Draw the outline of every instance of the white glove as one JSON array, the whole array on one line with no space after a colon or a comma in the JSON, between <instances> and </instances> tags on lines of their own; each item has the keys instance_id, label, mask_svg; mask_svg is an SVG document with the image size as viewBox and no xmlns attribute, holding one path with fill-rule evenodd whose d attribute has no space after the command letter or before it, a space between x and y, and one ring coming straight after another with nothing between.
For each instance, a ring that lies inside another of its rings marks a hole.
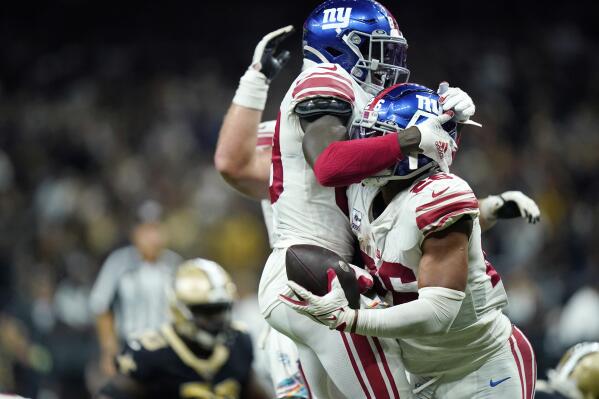
<instances>
[{"instance_id":1,"label":"white glove","mask_svg":"<svg viewBox=\"0 0 599 399\"><path fill-rule=\"evenodd\" d=\"M535 201L519 191L508 191L498 195L492 195L480 201L479 205L481 216L488 221L493 222L499 218L510 218L521 217L527 219L529 223L537 223L540 219L540 211Z\"/></svg>"},{"instance_id":2,"label":"white glove","mask_svg":"<svg viewBox=\"0 0 599 399\"><path fill-rule=\"evenodd\" d=\"M265 106L270 81L277 75L289 59L289 51L283 51L275 56L274 54L279 43L293 31L293 26L289 25L269 33L262 38L255 48L251 65L241 78L237 90L233 99L234 104L253 109L263 111Z\"/></svg>"},{"instance_id":3,"label":"white glove","mask_svg":"<svg viewBox=\"0 0 599 399\"><path fill-rule=\"evenodd\" d=\"M455 120L458 122L463 123L469 120L475 114L475 106L473 101L469 95L461 89L456 87L449 87L448 82L441 82L437 92L440 96L440 103L444 112L450 110L455 111Z\"/></svg>"},{"instance_id":4,"label":"white glove","mask_svg":"<svg viewBox=\"0 0 599 399\"><path fill-rule=\"evenodd\" d=\"M325 295L321 297L313 294L303 287L293 281L289 281L288 286L302 299L296 300L283 294L279 295L279 299L284 303L299 313L308 316L317 322L339 331L352 331L355 327L357 311L353 309L349 308L343 289L333 269L328 269L331 290Z\"/></svg>"},{"instance_id":5,"label":"white glove","mask_svg":"<svg viewBox=\"0 0 599 399\"><path fill-rule=\"evenodd\" d=\"M443 172L448 173L449 167L452 163L453 155L457 150L458 146L448 133L443 129L442 125L452 119L454 115L453 111L448 111L438 116L428 118L416 126L419 130L421 134L420 149L422 150L422 154L434 160L439 166Z\"/></svg>"}]
</instances>

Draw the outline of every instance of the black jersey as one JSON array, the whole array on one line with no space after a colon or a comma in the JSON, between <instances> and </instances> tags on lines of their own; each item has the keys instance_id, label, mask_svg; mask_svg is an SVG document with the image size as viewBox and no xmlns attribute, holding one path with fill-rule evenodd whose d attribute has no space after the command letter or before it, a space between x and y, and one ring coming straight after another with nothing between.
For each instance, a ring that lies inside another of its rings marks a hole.
<instances>
[{"instance_id":1,"label":"black jersey","mask_svg":"<svg viewBox=\"0 0 599 399\"><path fill-rule=\"evenodd\" d=\"M126 347L116 359L118 371L139 383L143 388L144 393L143 397L147 399L179 399L237 399L243 396L243 391L247 385L250 374L253 357L251 340L248 334L239 330L233 330L227 343L216 346L212 352L206 352L185 341L176 333L171 325L166 325L159 330L149 332L127 342ZM108 386L103 392L114 398Z\"/></svg>"}]
</instances>

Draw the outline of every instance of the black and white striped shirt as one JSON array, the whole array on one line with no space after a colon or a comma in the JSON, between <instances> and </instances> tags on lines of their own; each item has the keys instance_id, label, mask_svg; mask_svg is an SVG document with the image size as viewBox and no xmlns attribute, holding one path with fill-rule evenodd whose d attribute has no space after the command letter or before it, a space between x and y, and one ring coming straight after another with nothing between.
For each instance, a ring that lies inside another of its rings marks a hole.
<instances>
[{"instance_id":1,"label":"black and white striped shirt","mask_svg":"<svg viewBox=\"0 0 599 399\"><path fill-rule=\"evenodd\" d=\"M104 262L91 293L90 303L92 312L97 315L110 311L114 311L118 338L123 340L132 335L145 330L158 328L162 324L169 320L167 286L172 280L176 268L183 260L179 255L169 250L164 250L157 261L152 263L143 260L134 246L129 246L113 251Z\"/></svg>"}]
</instances>

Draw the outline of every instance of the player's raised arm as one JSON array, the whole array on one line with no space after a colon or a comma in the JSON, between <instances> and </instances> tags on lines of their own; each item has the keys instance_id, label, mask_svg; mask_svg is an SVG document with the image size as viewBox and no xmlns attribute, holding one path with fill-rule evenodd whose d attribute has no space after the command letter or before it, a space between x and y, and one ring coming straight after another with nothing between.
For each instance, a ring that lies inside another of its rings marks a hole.
<instances>
[{"instance_id":1,"label":"player's raised arm","mask_svg":"<svg viewBox=\"0 0 599 399\"><path fill-rule=\"evenodd\" d=\"M271 153L264 151L256 151L257 133L266 101L269 85L287 62L289 58L289 51L281 51L275 54L278 44L288 36L294 29L291 25L272 32L263 37L255 49L251 65L241 79L231 106L225 117L219 133L219 138L214 158L215 167L229 184L239 191L251 197L260 199L267 198Z\"/></svg>"}]
</instances>

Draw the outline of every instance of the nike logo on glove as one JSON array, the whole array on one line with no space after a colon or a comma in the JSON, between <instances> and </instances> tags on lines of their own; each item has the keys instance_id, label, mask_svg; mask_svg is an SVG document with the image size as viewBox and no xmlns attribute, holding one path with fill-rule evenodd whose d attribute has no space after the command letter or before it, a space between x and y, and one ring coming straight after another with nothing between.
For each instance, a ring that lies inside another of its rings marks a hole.
<instances>
[{"instance_id":1,"label":"nike logo on glove","mask_svg":"<svg viewBox=\"0 0 599 399\"><path fill-rule=\"evenodd\" d=\"M489 383L490 387L494 387L511 378L512 377L507 377L500 380L494 381L491 379Z\"/></svg>"},{"instance_id":2,"label":"nike logo on glove","mask_svg":"<svg viewBox=\"0 0 599 399\"><path fill-rule=\"evenodd\" d=\"M433 190L432 194L432 198L435 198L445 193L449 188L450 187L446 187L445 189L438 192L436 192Z\"/></svg>"}]
</instances>

